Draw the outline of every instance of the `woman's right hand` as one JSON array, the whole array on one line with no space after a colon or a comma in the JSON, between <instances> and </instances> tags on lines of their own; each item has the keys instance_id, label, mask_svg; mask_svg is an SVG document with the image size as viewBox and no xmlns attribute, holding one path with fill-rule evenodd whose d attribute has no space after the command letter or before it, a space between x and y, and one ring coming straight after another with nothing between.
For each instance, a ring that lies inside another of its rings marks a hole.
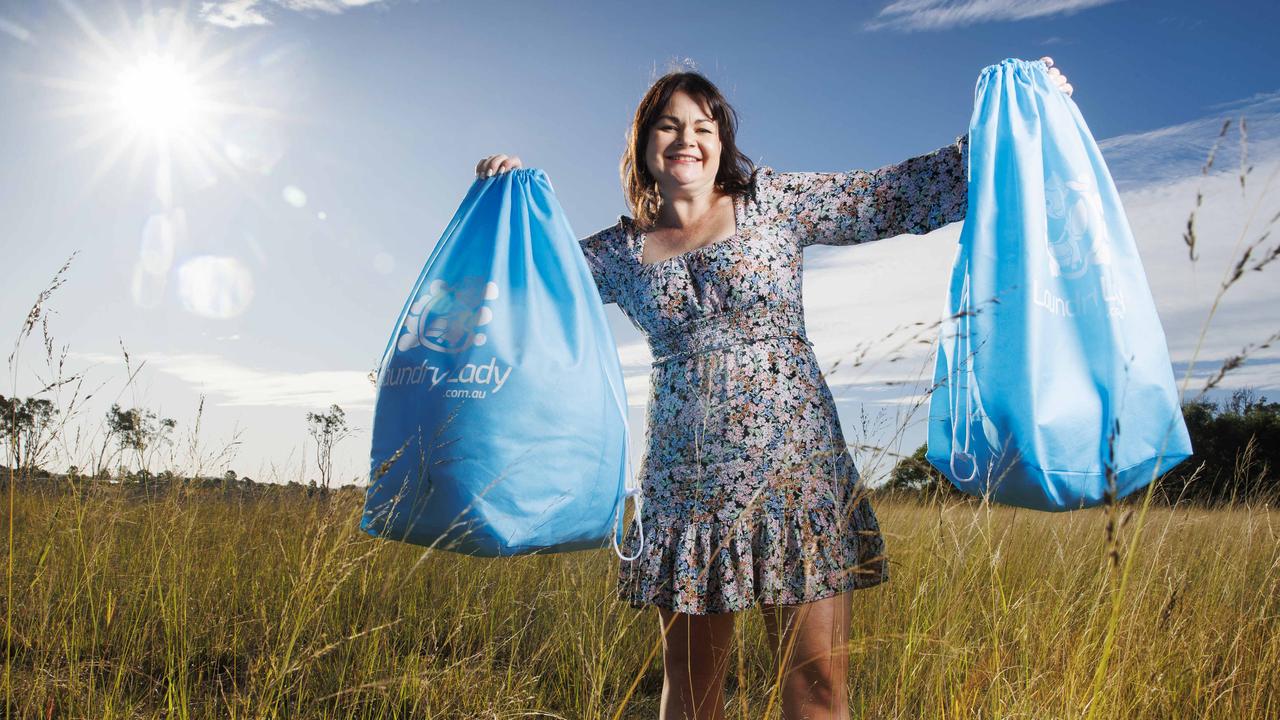
<instances>
[{"instance_id":1,"label":"woman's right hand","mask_svg":"<svg viewBox=\"0 0 1280 720\"><path fill-rule=\"evenodd\" d=\"M489 177L495 174L512 170L523 166L518 156L510 156L503 154L497 154L486 157L479 162L476 167L476 174L477 178Z\"/></svg>"}]
</instances>

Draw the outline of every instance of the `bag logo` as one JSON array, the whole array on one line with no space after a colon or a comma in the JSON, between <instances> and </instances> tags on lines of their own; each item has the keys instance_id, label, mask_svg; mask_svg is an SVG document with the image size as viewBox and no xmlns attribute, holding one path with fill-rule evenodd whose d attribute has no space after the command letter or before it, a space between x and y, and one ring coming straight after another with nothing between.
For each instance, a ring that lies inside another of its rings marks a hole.
<instances>
[{"instance_id":1,"label":"bag logo","mask_svg":"<svg viewBox=\"0 0 1280 720\"><path fill-rule=\"evenodd\" d=\"M1043 287L1038 277L1033 279L1033 302L1051 314L1067 318L1104 311L1109 317L1124 318L1126 311L1125 297L1110 272L1112 250L1100 195L1093 180L1085 177L1065 181L1054 172L1045 183L1048 262L1051 277L1074 281L1085 277L1092 265L1097 267L1097 283L1051 283Z\"/></svg>"},{"instance_id":2,"label":"bag logo","mask_svg":"<svg viewBox=\"0 0 1280 720\"><path fill-rule=\"evenodd\" d=\"M436 351L453 354L485 344L487 336L478 330L492 321L492 310L484 305L486 301L496 299L500 293L497 284L478 276L468 276L452 285L438 279L431 282L427 294L412 305L402 327L406 331L397 340L397 348L402 352L421 346Z\"/></svg>"},{"instance_id":3,"label":"bag logo","mask_svg":"<svg viewBox=\"0 0 1280 720\"><path fill-rule=\"evenodd\" d=\"M1110 241L1104 217L1100 196L1093 182L1085 178L1064 181L1054 172L1046 182L1045 191L1049 221L1047 240L1051 276L1078 279L1086 273L1090 265L1109 265L1111 256Z\"/></svg>"}]
</instances>

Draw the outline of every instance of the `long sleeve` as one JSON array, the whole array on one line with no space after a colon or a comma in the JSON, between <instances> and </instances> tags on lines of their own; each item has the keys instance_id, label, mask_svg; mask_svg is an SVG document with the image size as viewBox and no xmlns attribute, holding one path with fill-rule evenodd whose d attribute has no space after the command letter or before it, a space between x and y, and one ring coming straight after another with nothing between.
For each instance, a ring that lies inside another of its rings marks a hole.
<instances>
[{"instance_id":1,"label":"long sleeve","mask_svg":"<svg viewBox=\"0 0 1280 720\"><path fill-rule=\"evenodd\" d=\"M757 197L776 217L784 232L790 234L802 247L814 244L851 245L906 234L922 234L965 217L967 206L968 137L964 134L954 143L930 153L872 171L826 172L777 172L768 167L760 167L756 181Z\"/></svg>"},{"instance_id":2,"label":"long sleeve","mask_svg":"<svg viewBox=\"0 0 1280 720\"><path fill-rule=\"evenodd\" d=\"M616 237L615 228L611 227L579 240L580 247L590 269L603 304L616 303L618 298L616 274L609 259L615 249L612 245Z\"/></svg>"}]
</instances>

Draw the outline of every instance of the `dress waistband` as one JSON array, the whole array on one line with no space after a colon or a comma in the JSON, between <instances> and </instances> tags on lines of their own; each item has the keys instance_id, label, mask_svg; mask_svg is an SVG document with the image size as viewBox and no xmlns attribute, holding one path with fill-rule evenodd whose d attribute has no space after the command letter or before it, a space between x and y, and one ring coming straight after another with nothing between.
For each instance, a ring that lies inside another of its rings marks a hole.
<instances>
[{"instance_id":1,"label":"dress waistband","mask_svg":"<svg viewBox=\"0 0 1280 720\"><path fill-rule=\"evenodd\" d=\"M694 355L773 338L794 338L812 346L805 332L802 307L795 303L769 304L762 301L746 307L705 316L683 323L665 332L649 334L647 338L655 366Z\"/></svg>"}]
</instances>

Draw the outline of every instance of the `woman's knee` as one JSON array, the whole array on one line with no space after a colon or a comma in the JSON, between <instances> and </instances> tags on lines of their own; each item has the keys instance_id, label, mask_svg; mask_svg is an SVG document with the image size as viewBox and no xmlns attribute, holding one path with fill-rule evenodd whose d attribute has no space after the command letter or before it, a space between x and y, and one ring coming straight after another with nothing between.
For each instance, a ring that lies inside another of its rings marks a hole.
<instances>
[{"instance_id":1,"label":"woman's knee","mask_svg":"<svg viewBox=\"0 0 1280 720\"><path fill-rule=\"evenodd\" d=\"M830 707L845 692L848 661L848 593L799 606L773 606L766 608L765 622L773 647L775 660L784 664L783 687L787 696L804 703Z\"/></svg>"},{"instance_id":2,"label":"woman's knee","mask_svg":"<svg viewBox=\"0 0 1280 720\"><path fill-rule=\"evenodd\" d=\"M845 691L843 664L833 660L830 653L825 653L806 657L797 657L790 665L784 677L784 687L786 692L808 703L826 706L832 704L837 696Z\"/></svg>"}]
</instances>

